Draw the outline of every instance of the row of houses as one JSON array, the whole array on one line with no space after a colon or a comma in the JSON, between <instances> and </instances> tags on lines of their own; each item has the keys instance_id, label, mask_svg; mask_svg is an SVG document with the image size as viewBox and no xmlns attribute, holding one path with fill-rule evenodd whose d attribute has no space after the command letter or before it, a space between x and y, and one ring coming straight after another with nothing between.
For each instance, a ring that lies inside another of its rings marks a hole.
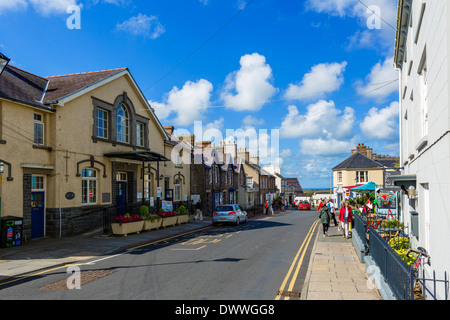
<instances>
[{"instance_id":1,"label":"row of houses","mask_svg":"<svg viewBox=\"0 0 450 320\"><path fill-rule=\"evenodd\" d=\"M196 144L193 136L174 137L174 127L163 126L127 68L45 77L36 75L11 65L8 58L0 53L0 179L0 200L1 217L12 216L23 218L23 241L46 236L58 237L86 229L86 218L97 212L95 219L88 219L91 228L101 223L103 209L144 202L159 207L161 199L181 203L200 198L205 215L211 214L214 207L221 203L238 203L247 208L261 206L266 200L282 193L277 184L282 178L279 171L271 173L260 167L258 157L249 155L248 151L237 149L235 143L224 143L214 147L209 141Z\"/></svg>"}]
</instances>

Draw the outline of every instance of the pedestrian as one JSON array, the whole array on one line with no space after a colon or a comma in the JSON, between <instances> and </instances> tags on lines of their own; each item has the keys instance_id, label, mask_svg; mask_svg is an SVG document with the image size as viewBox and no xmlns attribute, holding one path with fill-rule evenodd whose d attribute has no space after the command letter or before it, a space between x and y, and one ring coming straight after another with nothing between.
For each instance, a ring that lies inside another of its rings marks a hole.
<instances>
[{"instance_id":1,"label":"pedestrian","mask_svg":"<svg viewBox=\"0 0 450 320\"><path fill-rule=\"evenodd\" d=\"M194 220L200 219L198 220L203 221L203 217L201 207L201 199L199 199L196 204L195 207L196 205L196 216L194 218Z\"/></svg>"},{"instance_id":2,"label":"pedestrian","mask_svg":"<svg viewBox=\"0 0 450 320\"><path fill-rule=\"evenodd\" d=\"M269 206L268 201L267 199L264 206L265 208L265 214L267 215L268 214Z\"/></svg>"},{"instance_id":3,"label":"pedestrian","mask_svg":"<svg viewBox=\"0 0 450 320\"><path fill-rule=\"evenodd\" d=\"M329 224L331 220L331 216L332 216L330 209L327 205L324 205L319 211L319 218L323 226L323 237L327 237L328 236L328 232Z\"/></svg>"},{"instance_id":4,"label":"pedestrian","mask_svg":"<svg viewBox=\"0 0 450 320\"><path fill-rule=\"evenodd\" d=\"M323 199L320 199L320 204L319 202L318 209L316 210L320 211L320 210L324 205L323 201L324 203Z\"/></svg>"},{"instance_id":5,"label":"pedestrian","mask_svg":"<svg viewBox=\"0 0 450 320\"><path fill-rule=\"evenodd\" d=\"M269 204L268 202L269 210L270 215L273 215L273 200L270 200Z\"/></svg>"},{"instance_id":6,"label":"pedestrian","mask_svg":"<svg viewBox=\"0 0 450 320\"><path fill-rule=\"evenodd\" d=\"M330 199L327 204L327 205L330 209L331 214L331 218L334 222L334 225L337 226L338 226L338 225L335 215L335 206L333 200L334 199Z\"/></svg>"},{"instance_id":7,"label":"pedestrian","mask_svg":"<svg viewBox=\"0 0 450 320\"><path fill-rule=\"evenodd\" d=\"M347 239L348 239L349 235L349 222L350 224L353 218L352 209L350 206L348 201L346 201L340 211L339 215L339 219L341 223L341 227L343 231L343 237Z\"/></svg>"}]
</instances>

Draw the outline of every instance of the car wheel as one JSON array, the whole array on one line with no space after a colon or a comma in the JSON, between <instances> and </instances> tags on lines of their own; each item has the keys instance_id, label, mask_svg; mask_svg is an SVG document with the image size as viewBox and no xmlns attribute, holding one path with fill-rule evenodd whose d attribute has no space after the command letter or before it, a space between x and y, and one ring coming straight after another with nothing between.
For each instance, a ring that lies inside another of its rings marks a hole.
<instances>
[{"instance_id":1,"label":"car wheel","mask_svg":"<svg viewBox=\"0 0 450 320\"><path fill-rule=\"evenodd\" d=\"M238 217L236 220L236 224L235 222L236 226L238 226L240 225L240 221Z\"/></svg>"}]
</instances>

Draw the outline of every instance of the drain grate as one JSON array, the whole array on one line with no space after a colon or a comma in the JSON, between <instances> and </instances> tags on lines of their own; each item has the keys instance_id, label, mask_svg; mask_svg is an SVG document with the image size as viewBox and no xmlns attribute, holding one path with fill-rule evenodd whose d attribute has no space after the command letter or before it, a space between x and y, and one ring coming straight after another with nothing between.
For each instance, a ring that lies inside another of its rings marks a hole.
<instances>
[{"instance_id":1,"label":"drain grate","mask_svg":"<svg viewBox=\"0 0 450 320\"><path fill-rule=\"evenodd\" d=\"M278 291L278 295L284 297L295 298L299 298L301 297L301 293L296 291Z\"/></svg>"},{"instance_id":2,"label":"drain grate","mask_svg":"<svg viewBox=\"0 0 450 320\"><path fill-rule=\"evenodd\" d=\"M87 271L81 272L80 278L81 282L81 286L85 285L89 283L105 277L112 274L116 272L116 270L94 270L90 271ZM67 286L67 279L64 279L44 286L39 288L39 290L69 290Z\"/></svg>"}]
</instances>

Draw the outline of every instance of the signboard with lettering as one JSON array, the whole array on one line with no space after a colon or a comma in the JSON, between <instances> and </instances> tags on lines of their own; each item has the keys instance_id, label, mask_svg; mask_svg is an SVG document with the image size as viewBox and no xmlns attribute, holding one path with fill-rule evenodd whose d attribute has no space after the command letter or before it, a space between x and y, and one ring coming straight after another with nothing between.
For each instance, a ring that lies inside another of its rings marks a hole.
<instances>
[{"instance_id":1,"label":"signboard with lettering","mask_svg":"<svg viewBox=\"0 0 450 320\"><path fill-rule=\"evenodd\" d=\"M163 200L162 203L162 209L165 211L173 211L173 205L172 201Z\"/></svg>"}]
</instances>

